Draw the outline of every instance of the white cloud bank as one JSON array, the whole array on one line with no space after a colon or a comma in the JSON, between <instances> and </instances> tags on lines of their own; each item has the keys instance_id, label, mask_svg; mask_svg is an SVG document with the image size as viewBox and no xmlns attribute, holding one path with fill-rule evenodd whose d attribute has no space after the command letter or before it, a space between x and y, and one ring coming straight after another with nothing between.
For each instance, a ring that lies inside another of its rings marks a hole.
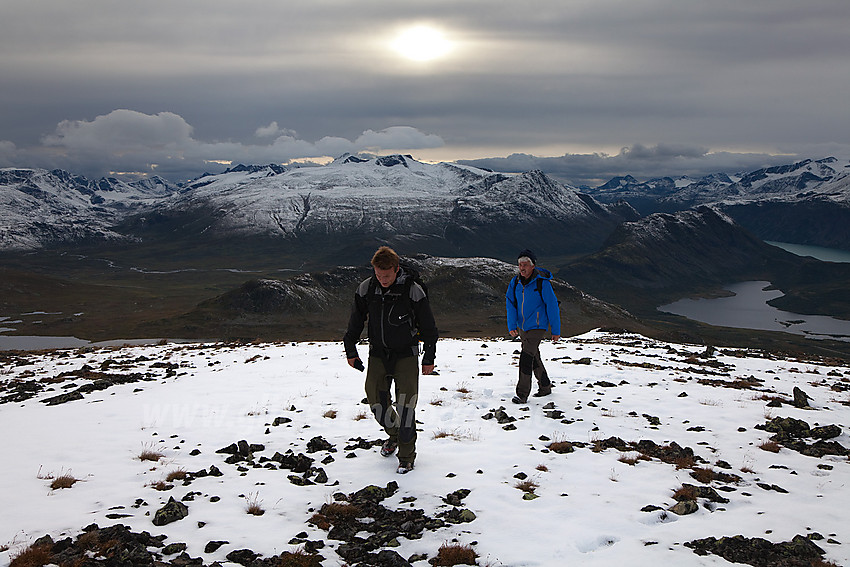
<instances>
[{"instance_id":1,"label":"white cloud bank","mask_svg":"<svg viewBox=\"0 0 850 567\"><path fill-rule=\"evenodd\" d=\"M90 120L66 120L59 123L54 132L42 138L40 147L21 149L8 141L0 141L0 166L60 168L92 177L114 174L118 172L159 175L175 180L193 178L211 169L211 164L230 163L287 163L293 160L331 158L344 154L367 151L388 153L440 147L445 144L439 136L427 134L408 126L392 126L379 131L367 130L353 141L340 137L324 137L314 142L300 139L294 130L282 128L275 122L256 128L256 138L272 140L267 143L249 144L231 141L207 142L194 138L194 128L178 114L167 112L151 114L125 109L118 109Z\"/></svg>"}]
</instances>

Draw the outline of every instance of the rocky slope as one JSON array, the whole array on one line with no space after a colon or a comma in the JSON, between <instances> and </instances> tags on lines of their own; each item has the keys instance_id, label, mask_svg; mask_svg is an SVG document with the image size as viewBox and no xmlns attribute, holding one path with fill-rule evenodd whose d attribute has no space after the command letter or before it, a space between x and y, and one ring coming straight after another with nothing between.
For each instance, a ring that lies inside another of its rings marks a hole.
<instances>
[{"instance_id":1,"label":"rocky slope","mask_svg":"<svg viewBox=\"0 0 850 567\"><path fill-rule=\"evenodd\" d=\"M201 303L192 311L166 323L178 327L172 331L195 336L221 336L251 339L258 337L288 337L300 334L309 338L339 339L345 331L356 285L372 273L368 264L357 267L340 267L324 272L307 273L284 280L272 279L251 280L233 290ZM416 269L428 286L431 305L442 336L501 336L506 334L505 290L510 279L516 272L514 265L488 258L446 258L421 255L403 258L403 263ZM588 295L557 277L552 283L560 302L564 335L574 335L597 327L616 327L645 332L649 328L624 310Z\"/></svg>"}]
</instances>

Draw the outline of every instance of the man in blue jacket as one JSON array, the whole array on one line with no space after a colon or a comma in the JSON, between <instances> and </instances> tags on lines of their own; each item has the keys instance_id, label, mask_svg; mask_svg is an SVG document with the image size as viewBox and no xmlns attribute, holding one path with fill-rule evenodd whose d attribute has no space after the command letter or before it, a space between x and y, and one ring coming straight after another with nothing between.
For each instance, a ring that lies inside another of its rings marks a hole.
<instances>
[{"instance_id":1,"label":"man in blue jacket","mask_svg":"<svg viewBox=\"0 0 850 567\"><path fill-rule=\"evenodd\" d=\"M550 394L552 385L542 361L539 350L539 345L547 331L551 326L552 342L560 340L560 313L559 304L551 284L552 273L547 270L536 266L536 255L527 249L519 253L517 261L519 274L511 280L506 293L506 304L508 331L513 338L519 335L521 342L521 351L519 363L519 377L512 403L526 403L531 390L533 373L538 383L538 389L533 396L545 396Z\"/></svg>"}]
</instances>

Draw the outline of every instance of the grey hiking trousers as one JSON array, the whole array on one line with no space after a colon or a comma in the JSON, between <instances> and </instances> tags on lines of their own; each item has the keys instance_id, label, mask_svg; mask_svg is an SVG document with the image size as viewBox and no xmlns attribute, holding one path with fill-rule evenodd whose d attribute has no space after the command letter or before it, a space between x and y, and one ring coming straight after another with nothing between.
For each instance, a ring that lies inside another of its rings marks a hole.
<instances>
[{"instance_id":1,"label":"grey hiking trousers","mask_svg":"<svg viewBox=\"0 0 850 567\"><path fill-rule=\"evenodd\" d=\"M539 390L545 392L551 390L551 382L542 361L539 350L539 346L544 337L546 331L542 329L534 329L526 331L519 330L519 335L521 342L521 351L519 363L519 377L516 389L516 395L525 401L531 393L532 383L532 373L536 379Z\"/></svg>"}]
</instances>

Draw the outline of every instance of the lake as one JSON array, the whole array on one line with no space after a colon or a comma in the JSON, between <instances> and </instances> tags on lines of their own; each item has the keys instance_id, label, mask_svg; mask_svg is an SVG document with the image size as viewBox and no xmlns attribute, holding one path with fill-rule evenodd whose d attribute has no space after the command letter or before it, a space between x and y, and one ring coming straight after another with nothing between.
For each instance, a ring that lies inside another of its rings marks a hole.
<instances>
[{"instance_id":1,"label":"lake","mask_svg":"<svg viewBox=\"0 0 850 567\"><path fill-rule=\"evenodd\" d=\"M842 263L850 263L850 251L839 249L780 242L772 241L765 241L766 243L780 248L799 256L808 256L822 261Z\"/></svg>"},{"instance_id":2,"label":"lake","mask_svg":"<svg viewBox=\"0 0 850 567\"><path fill-rule=\"evenodd\" d=\"M709 299L684 299L659 307L659 311L675 314L712 325L760 330L777 331L797 334L816 339L828 338L850 342L850 321L815 315L804 315L783 311L768 305L767 302L783 295L780 290L765 291L771 283L764 281L750 281L730 285L723 287L734 294L733 296Z\"/></svg>"}]
</instances>

